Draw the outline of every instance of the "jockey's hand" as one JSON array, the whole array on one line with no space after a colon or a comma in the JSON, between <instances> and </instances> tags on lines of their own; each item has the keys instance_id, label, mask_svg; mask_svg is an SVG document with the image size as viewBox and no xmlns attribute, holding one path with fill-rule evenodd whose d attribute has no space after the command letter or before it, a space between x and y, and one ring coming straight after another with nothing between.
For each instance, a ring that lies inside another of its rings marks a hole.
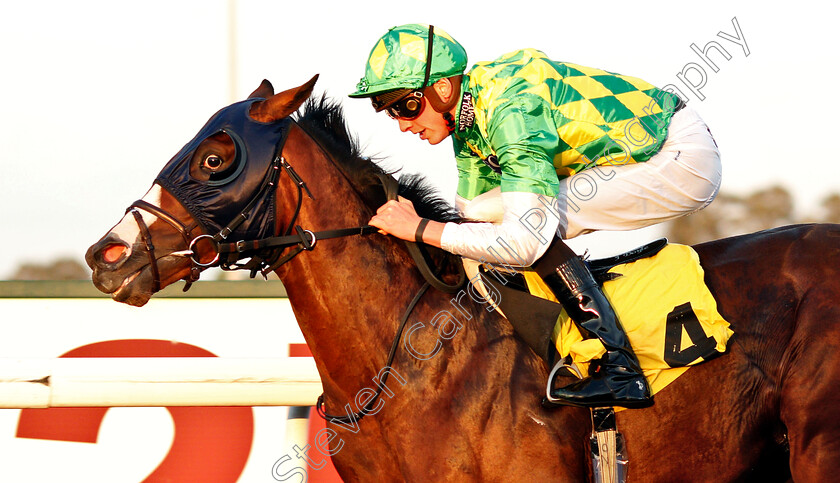
<instances>
[{"instance_id":1,"label":"jockey's hand","mask_svg":"<svg viewBox=\"0 0 840 483\"><path fill-rule=\"evenodd\" d=\"M396 200L390 200L378 209L376 215L371 218L369 224L380 229L379 232L383 234L390 234L403 240L411 241L415 241L415 232L422 218L416 212L411 201L401 196Z\"/></svg>"}]
</instances>

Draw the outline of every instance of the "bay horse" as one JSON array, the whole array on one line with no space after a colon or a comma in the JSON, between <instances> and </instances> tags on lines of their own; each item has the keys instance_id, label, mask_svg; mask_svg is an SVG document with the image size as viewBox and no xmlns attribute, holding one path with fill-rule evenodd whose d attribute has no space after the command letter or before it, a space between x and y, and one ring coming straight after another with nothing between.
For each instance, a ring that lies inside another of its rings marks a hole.
<instances>
[{"instance_id":1,"label":"bay horse","mask_svg":"<svg viewBox=\"0 0 840 483\"><path fill-rule=\"evenodd\" d=\"M347 482L506 481L586 481L589 473L588 439L591 428L588 410L569 407L545 410L540 403L548 371L543 363L513 332L506 320L471 292L449 293L434 289L419 293L426 283L401 240L362 230L354 235L318 238L318 230L364 227L385 198L379 179L384 171L362 155L335 101L310 97L316 77L303 85L277 94L266 80L247 100L224 108L167 164L150 190L86 255L95 285L118 301L141 307L159 289L181 279L194 280L205 265L246 263L224 257L243 249L261 263L251 268L274 271L283 282L301 330L317 364L323 382L325 411L348 418L330 418L320 446L308 450L330 453L341 477ZM696 245L709 287L735 334L725 355L692 368L657 395L651 408L617 412L618 427L626 438L632 482L831 481L840 464L840 360L840 225L797 225ZM418 179L410 179L401 189L423 215L451 221L458 217ZM390 360L387 353L404 317L411 321ZM290 241L263 252L253 240L273 237ZM364 406L369 410L365 419L351 417Z\"/></svg>"}]
</instances>

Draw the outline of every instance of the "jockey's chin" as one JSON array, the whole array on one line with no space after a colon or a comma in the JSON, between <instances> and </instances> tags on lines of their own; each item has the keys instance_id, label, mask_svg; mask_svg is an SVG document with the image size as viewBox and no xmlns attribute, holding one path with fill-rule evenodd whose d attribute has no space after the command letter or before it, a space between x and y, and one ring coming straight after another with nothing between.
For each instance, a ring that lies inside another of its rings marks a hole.
<instances>
[{"instance_id":1,"label":"jockey's chin","mask_svg":"<svg viewBox=\"0 0 840 483\"><path fill-rule=\"evenodd\" d=\"M450 131L442 114L438 113L431 109L426 108L416 119L408 120L398 119L400 130L407 133L419 135L420 139L428 142L432 145L436 145L440 143L450 135Z\"/></svg>"},{"instance_id":2,"label":"jockey's chin","mask_svg":"<svg viewBox=\"0 0 840 483\"><path fill-rule=\"evenodd\" d=\"M445 134L441 135L437 135L433 133L432 135L424 139L431 145L436 145L440 143L446 139L449 135L450 133L447 131ZM422 135L421 138L422 140Z\"/></svg>"}]
</instances>

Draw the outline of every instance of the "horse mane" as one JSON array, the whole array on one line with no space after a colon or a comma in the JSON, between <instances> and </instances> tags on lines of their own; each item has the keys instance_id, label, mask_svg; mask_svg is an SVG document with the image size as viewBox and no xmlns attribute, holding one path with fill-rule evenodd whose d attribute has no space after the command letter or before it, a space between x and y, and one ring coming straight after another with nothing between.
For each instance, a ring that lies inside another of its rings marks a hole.
<instances>
[{"instance_id":1,"label":"horse mane","mask_svg":"<svg viewBox=\"0 0 840 483\"><path fill-rule=\"evenodd\" d=\"M375 159L363 155L356 136L350 132L346 124L343 110L339 103L323 95L319 97L310 97L294 117L298 125L306 132L327 152L337 168L341 171L364 201L365 205L373 212L387 201L378 174L389 174L377 164ZM416 174L402 174L399 179L399 194L413 202L416 212L422 217L443 222L459 222L464 221L455 208L441 197L436 189L424 176Z\"/></svg>"}]
</instances>

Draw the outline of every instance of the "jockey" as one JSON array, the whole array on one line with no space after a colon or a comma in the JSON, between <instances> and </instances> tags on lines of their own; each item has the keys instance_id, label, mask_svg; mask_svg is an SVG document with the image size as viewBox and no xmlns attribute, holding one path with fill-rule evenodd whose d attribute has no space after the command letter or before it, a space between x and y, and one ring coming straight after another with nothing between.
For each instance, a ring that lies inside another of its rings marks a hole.
<instances>
[{"instance_id":1,"label":"jockey","mask_svg":"<svg viewBox=\"0 0 840 483\"><path fill-rule=\"evenodd\" d=\"M565 62L553 61L536 49L513 50L493 61L476 63L468 72L465 49L442 29L414 24L392 28L376 42L352 98L370 98L376 111L386 111L406 131L435 146L451 135L459 177L455 207L475 223L441 223L419 218L410 202L402 198L383 205L369 223L403 240L424 242L470 259L532 268L540 275L584 335L600 339L606 350L593 375L564 387L551 387L551 397L570 405L644 407L653 403L650 389L615 312L584 263L562 240L598 230L627 230L640 228L698 211L715 199L721 180L721 163L718 148L702 119L677 96L636 78ZM549 362L552 350L551 329L542 329L535 352ZM514 327L521 334L533 333L534 327Z\"/></svg>"}]
</instances>

